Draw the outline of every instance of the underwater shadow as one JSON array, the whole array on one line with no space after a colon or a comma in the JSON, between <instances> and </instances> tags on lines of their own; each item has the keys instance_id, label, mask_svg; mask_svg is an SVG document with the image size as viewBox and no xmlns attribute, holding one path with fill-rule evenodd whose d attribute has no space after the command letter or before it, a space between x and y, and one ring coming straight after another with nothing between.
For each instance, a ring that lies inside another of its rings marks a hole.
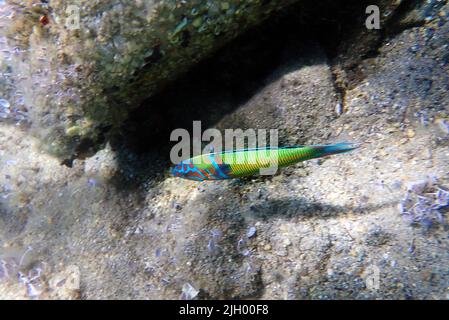
<instances>
[{"instance_id":1,"label":"underwater shadow","mask_svg":"<svg viewBox=\"0 0 449 320\"><path fill-rule=\"evenodd\" d=\"M335 204L311 201L303 197L299 198L285 198L271 199L250 205L248 210L244 211L243 213L257 220L264 220L264 221L281 218L284 219L292 219L298 217L308 219L314 218L323 219L328 219L349 214L362 215L381 209L393 206L397 202L390 202L379 204L370 204L357 206L333 205Z\"/></svg>"},{"instance_id":2,"label":"underwater shadow","mask_svg":"<svg viewBox=\"0 0 449 320\"><path fill-rule=\"evenodd\" d=\"M111 180L113 186L119 191L129 192L147 189L147 185L163 180L172 164L169 157L171 148L176 142L170 142L170 134L174 129L183 128L192 133L192 121L201 120L203 130L215 125L223 118L243 105L258 93L261 89L289 72L305 66L323 62L312 59L304 59L311 43L323 42L323 47L334 48L345 35L342 20L348 26L359 18L357 13L362 6L359 1L351 1L353 12L342 9L338 12L339 4L335 1L326 1L321 4L308 0L290 8L236 39L215 53L208 59L201 62L175 82L168 85L156 95L146 101L132 113L127 122L118 130L112 132L109 141L117 156L119 168L118 172ZM338 19L338 14L342 15L346 19Z\"/></svg>"},{"instance_id":3,"label":"underwater shadow","mask_svg":"<svg viewBox=\"0 0 449 320\"><path fill-rule=\"evenodd\" d=\"M254 224L258 221L268 222L275 219L294 220L313 219L318 219L322 220L344 216L348 214L360 216L384 208L392 207L393 203L371 204L357 206L347 205L337 205L309 200L302 197L282 197L274 199L247 200L241 201L243 191L239 186L229 185L230 189L219 187L205 190L203 201L209 201L209 208L204 214L207 218L207 223L203 223L210 229L202 228L204 234L214 234L214 230L227 230L222 233L216 246L221 249L214 255L210 254L211 248L207 243L211 244L216 238L212 235L208 238L203 236L196 237L194 266L214 270L230 270L229 257L232 257L233 267L232 271L221 275L231 284L229 289L233 288L234 283L232 279L242 277L240 269L249 268L252 280L241 281L240 285L244 285L250 288L249 294L238 298L256 298L263 295L264 287L262 276L261 262L258 255L253 255L254 251L253 242L249 238L257 232ZM230 299L236 298L235 290L231 290L218 298ZM209 296L207 292L202 292L202 298L217 298L213 296ZM222 197L225 189L228 193L226 197Z\"/></svg>"},{"instance_id":4,"label":"underwater shadow","mask_svg":"<svg viewBox=\"0 0 449 320\"><path fill-rule=\"evenodd\" d=\"M209 58L199 64L176 81L168 85L159 93L143 102L141 106L134 111L124 125L110 136L111 147L116 153L120 171L111 181L118 190L136 191L149 181L161 181L172 164L169 157L172 146L178 142L170 142L170 135L173 130L180 128L186 129L191 135L193 130L193 121L201 121L202 130L212 127L224 117L243 105L269 82L273 81L270 77L278 67L286 64L284 53L291 42L289 33L285 32L287 21L279 18L238 38Z\"/></svg>"}]
</instances>

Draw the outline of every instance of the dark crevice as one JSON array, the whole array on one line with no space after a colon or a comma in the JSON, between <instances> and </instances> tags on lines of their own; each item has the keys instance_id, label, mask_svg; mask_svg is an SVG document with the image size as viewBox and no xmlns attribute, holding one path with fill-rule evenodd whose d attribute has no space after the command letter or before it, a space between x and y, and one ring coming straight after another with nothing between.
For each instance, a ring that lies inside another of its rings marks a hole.
<instances>
[{"instance_id":1,"label":"dark crevice","mask_svg":"<svg viewBox=\"0 0 449 320\"><path fill-rule=\"evenodd\" d=\"M358 22L359 28L354 31L346 30L349 35L340 42L345 45L350 44L351 40L356 41L360 40L360 33L371 38L353 52L342 54L341 47L338 47L336 52L331 52L330 56L332 60L332 71L334 83L334 87L337 93L341 106L342 110L345 110L345 98L347 90L354 87L363 80L364 74L361 67L366 60L378 57L380 48L388 41L404 31L412 28L424 26L425 21L408 17L411 11L424 4L424 0L403 0L393 12L389 18L388 16L381 25L381 30L363 30L365 21L361 18ZM378 4L382 2L373 0L373 4ZM382 16L382 5L380 11ZM340 74L343 70L344 75Z\"/></svg>"},{"instance_id":2,"label":"dark crevice","mask_svg":"<svg viewBox=\"0 0 449 320\"><path fill-rule=\"evenodd\" d=\"M340 112L344 112L345 109L346 111L346 96L347 88L341 85L341 84L337 79L337 75L333 71L331 67L332 75L332 81L337 97L337 103L340 104Z\"/></svg>"},{"instance_id":3,"label":"dark crevice","mask_svg":"<svg viewBox=\"0 0 449 320\"><path fill-rule=\"evenodd\" d=\"M379 49L390 39L394 37L404 31L416 27L420 27L425 24L425 20L411 20L408 22L404 22L403 20L408 13L418 6L423 4L424 0L403 0L396 9L393 13L391 17L387 20L385 26L382 26L378 40L372 45L372 49L362 56L360 60L363 60L376 57L379 53ZM401 21L404 23L399 23Z\"/></svg>"}]
</instances>

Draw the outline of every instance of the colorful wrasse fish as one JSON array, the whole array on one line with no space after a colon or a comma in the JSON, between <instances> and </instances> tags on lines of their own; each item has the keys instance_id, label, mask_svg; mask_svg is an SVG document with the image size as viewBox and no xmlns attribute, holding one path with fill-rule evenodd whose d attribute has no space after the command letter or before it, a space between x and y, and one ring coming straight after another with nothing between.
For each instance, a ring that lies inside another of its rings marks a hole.
<instances>
[{"instance_id":1,"label":"colorful wrasse fish","mask_svg":"<svg viewBox=\"0 0 449 320\"><path fill-rule=\"evenodd\" d=\"M198 181L211 180L220 180L236 178L252 175L257 173L264 169L271 168L279 168L294 164L303 161L351 151L357 148L356 144L346 143L340 143L332 145L319 145L271 148L266 148L244 149L232 151L225 151L200 155L183 161L176 165L172 170L172 174L177 177Z\"/></svg>"}]
</instances>

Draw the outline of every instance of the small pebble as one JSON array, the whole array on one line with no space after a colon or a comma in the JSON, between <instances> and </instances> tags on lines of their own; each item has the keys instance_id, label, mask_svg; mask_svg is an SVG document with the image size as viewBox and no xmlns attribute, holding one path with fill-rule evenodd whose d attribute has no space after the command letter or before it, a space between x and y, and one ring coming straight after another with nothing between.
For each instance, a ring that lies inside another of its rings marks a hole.
<instances>
[{"instance_id":1,"label":"small pebble","mask_svg":"<svg viewBox=\"0 0 449 320\"><path fill-rule=\"evenodd\" d=\"M335 106L335 111L338 116L340 116L343 112L342 104L341 103L337 103L336 108Z\"/></svg>"},{"instance_id":2,"label":"small pebble","mask_svg":"<svg viewBox=\"0 0 449 320\"><path fill-rule=\"evenodd\" d=\"M335 136L338 136L342 133L343 129L344 128L341 127L337 128L337 129L335 133Z\"/></svg>"},{"instance_id":3,"label":"small pebble","mask_svg":"<svg viewBox=\"0 0 449 320\"><path fill-rule=\"evenodd\" d=\"M449 122L444 119L439 119L435 121L441 131L446 134L449 135Z\"/></svg>"},{"instance_id":4,"label":"small pebble","mask_svg":"<svg viewBox=\"0 0 449 320\"><path fill-rule=\"evenodd\" d=\"M10 104L7 100L0 98L0 118L4 118L5 119L9 117L8 115L10 114Z\"/></svg>"},{"instance_id":5,"label":"small pebble","mask_svg":"<svg viewBox=\"0 0 449 320\"><path fill-rule=\"evenodd\" d=\"M415 137L416 134L414 130L410 129L407 130L407 135L410 139L411 138Z\"/></svg>"},{"instance_id":6,"label":"small pebble","mask_svg":"<svg viewBox=\"0 0 449 320\"><path fill-rule=\"evenodd\" d=\"M182 297L186 300L191 300L193 299L199 294L199 290L195 289L190 283L185 283L182 288Z\"/></svg>"},{"instance_id":7,"label":"small pebble","mask_svg":"<svg viewBox=\"0 0 449 320\"><path fill-rule=\"evenodd\" d=\"M0 98L0 108L5 110L10 108L10 104L9 101L5 100L7 99Z\"/></svg>"},{"instance_id":8,"label":"small pebble","mask_svg":"<svg viewBox=\"0 0 449 320\"><path fill-rule=\"evenodd\" d=\"M402 185L402 181L400 180L396 180L391 184L391 188L393 189L397 189L396 190L400 189Z\"/></svg>"},{"instance_id":9,"label":"small pebble","mask_svg":"<svg viewBox=\"0 0 449 320\"><path fill-rule=\"evenodd\" d=\"M429 184L429 181L427 180L422 180L420 181L408 183L407 189L409 192L413 192L416 194L422 194Z\"/></svg>"},{"instance_id":10,"label":"small pebble","mask_svg":"<svg viewBox=\"0 0 449 320\"><path fill-rule=\"evenodd\" d=\"M254 228L253 226L249 228L247 233L247 237L250 238L254 237L255 236L257 231L255 227Z\"/></svg>"}]
</instances>

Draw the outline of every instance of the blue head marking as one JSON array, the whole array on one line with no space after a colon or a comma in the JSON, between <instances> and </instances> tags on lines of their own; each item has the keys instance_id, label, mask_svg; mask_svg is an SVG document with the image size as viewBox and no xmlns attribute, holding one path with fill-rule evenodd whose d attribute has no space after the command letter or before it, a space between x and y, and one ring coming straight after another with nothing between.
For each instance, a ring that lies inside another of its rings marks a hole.
<instances>
[{"instance_id":1,"label":"blue head marking","mask_svg":"<svg viewBox=\"0 0 449 320\"><path fill-rule=\"evenodd\" d=\"M186 163L185 165L184 161L181 161L181 162L174 166L172 170L171 171L172 175L176 177L180 177L183 178L186 172L185 167Z\"/></svg>"},{"instance_id":2,"label":"blue head marking","mask_svg":"<svg viewBox=\"0 0 449 320\"><path fill-rule=\"evenodd\" d=\"M198 181L202 181L207 178L206 177L198 168L194 167L191 161L187 160L183 161L182 161L178 164L172 169L172 174L176 177L192 180Z\"/></svg>"}]
</instances>

